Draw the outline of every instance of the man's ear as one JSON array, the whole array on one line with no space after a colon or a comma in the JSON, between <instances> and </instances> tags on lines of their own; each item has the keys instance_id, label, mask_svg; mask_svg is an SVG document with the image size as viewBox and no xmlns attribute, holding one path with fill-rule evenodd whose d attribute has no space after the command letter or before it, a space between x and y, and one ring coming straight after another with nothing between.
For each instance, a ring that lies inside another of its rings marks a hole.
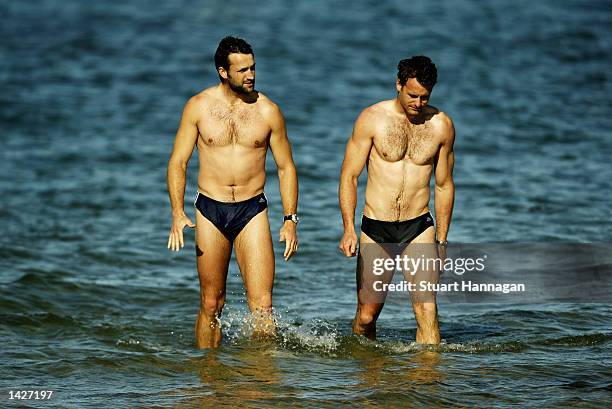
<instances>
[{"instance_id":1,"label":"man's ear","mask_svg":"<svg viewBox=\"0 0 612 409\"><path fill-rule=\"evenodd\" d=\"M396 86L397 92L400 92L402 87L401 83L400 85L400 80L398 79L396 79Z\"/></svg>"},{"instance_id":2,"label":"man's ear","mask_svg":"<svg viewBox=\"0 0 612 409\"><path fill-rule=\"evenodd\" d=\"M225 80L229 79L228 78L228 74L224 67L218 67L217 70L220 76Z\"/></svg>"}]
</instances>

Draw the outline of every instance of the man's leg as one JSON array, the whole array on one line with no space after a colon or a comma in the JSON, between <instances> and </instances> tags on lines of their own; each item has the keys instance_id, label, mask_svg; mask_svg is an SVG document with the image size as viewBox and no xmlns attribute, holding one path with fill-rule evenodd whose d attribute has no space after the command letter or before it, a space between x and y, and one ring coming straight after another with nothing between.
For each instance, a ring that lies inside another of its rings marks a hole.
<instances>
[{"instance_id":1,"label":"man's leg","mask_svg":"<svg viewBox=\"0 0 612 409\"><path fill-rule=\"evenodd\" d=\"M416 343L431 344L440 344L440 339L435 292L419 291L415 293L411 293L411 299L417 325L416 338ZM403 254L413 259L435 260L437 256L435 242L435 231L434 227L429 227L412 241ZM406 275L405 279L416 284L417 291L418 290L420 281L424 281L434 283L438 283L438 271L434 269L421 269L411 276Z\"/></svg>"},{"instance_id":2,"label":"man's leg","mask_svg":"<svg viewBox=\"0 0 612 409\"><path fill-rule=\"evenodd\" d=\"M357 295L358 301L356 313L352 325L353 332L357 335L362 335L370 339L376 339L376 322L378 317L383 309L386 296L386 292L378 292L374 290L374 282L379 280L383 283L387 283L391 282L393 275L393 271L386 272L380 276L372 274L373 260L376 258L385 258L389 257L382 247L375 243L372 239L362 232L360 238L360 251L357 257L356 277L357 285Z\"/></svg>"},{"instance_id":3,"label":"man's leg","mask_svg":"<svg viewBox=\"0 0 612 409\"><path fill-rule=\"evenodd\" d=\"M268 210L266 209L252 218L235 239L235 254L242 275L246 290L248 306L255 319L255 335L270 335L274 333L275 325L272 316L272 294L275 271L275 265L272 241L268 217Z\"/></svg>"},{"instance_id":4,"label":"man's leg","mask_svg":"<svg viewBox=\"0 0 612 409\"><path fill-rule=\"evenodd\" d=\"M200 212L196 210L196 246L197 266L200 284L200 308L195 327L196 342L198 348L213 348L218 347L221 341L221 329L218 321L225 301L227 271L232 248L231 244L223 234L208 220L202 216Z\"/></svg>"}]
</instances>

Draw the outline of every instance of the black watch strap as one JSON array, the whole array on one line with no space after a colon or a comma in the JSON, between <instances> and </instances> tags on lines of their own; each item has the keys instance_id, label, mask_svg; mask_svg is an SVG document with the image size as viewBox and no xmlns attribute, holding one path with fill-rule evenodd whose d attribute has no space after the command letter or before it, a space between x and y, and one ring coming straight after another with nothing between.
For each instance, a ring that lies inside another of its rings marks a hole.
<instances>
[{"instance_id":1,"label":"black watch strap","mask_svg":"<svg viewBox=\"0 0 612 409\"><path fill-rule=\"evenodd\" d=\"M289 215L285 215L283 221L291 221L297 224L300 220L300 219L297 214L293 214Z\"/></svg>"}]
</instances>

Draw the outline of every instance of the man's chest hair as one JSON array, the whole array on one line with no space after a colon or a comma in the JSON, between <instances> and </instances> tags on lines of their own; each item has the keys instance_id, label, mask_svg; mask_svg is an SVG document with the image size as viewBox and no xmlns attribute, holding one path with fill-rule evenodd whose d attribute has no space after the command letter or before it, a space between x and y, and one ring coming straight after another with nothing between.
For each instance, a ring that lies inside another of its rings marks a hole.
<instances>
[{"instance_id":1,"label":"man's chest hair","mask_svg":"<svg viewBox=\"0 0 612 409\"><path fill-rule=\"evenodd\" d=\"M263 117L255 106L241 107L233 107L218 105L208 107L200 123L202 124L200 132L206 144L213 145L221 145L238 144L256 147L263 146L269 133L269 128Z\"/></svg>"},{"instance_id":2,"label":"man's chest hair","mask_svg":"<svg viewBox=\"0 0 612 409\"><path fill-rule=\"evenodd\" d=\"M388 120L381 125L374 139L374 144L384 160L393 162L401 160L407 157L412 161L418 164L423 164L429 161L435 155L437 147L436 139L433 131L433 127L427 122L416 125L409 125L401 121L395 120Z\"/></svg>"}]
</instances>

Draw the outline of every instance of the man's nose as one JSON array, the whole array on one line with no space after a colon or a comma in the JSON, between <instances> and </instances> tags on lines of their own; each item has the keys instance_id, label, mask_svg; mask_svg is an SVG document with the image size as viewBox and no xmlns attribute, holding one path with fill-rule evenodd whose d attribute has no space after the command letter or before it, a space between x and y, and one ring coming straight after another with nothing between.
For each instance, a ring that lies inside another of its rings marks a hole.
<instances>
[{"instance_id":1,"label":"man's nose","mask_svg":"<svg viewBox=\"0 0 612 409\"><path fill-rule=\"evenodd\" d=\"M416 100L415 105L416 107L420 107L422 105L422 101L420 97L417 97Z\"/></svg>"}]
</instances>

